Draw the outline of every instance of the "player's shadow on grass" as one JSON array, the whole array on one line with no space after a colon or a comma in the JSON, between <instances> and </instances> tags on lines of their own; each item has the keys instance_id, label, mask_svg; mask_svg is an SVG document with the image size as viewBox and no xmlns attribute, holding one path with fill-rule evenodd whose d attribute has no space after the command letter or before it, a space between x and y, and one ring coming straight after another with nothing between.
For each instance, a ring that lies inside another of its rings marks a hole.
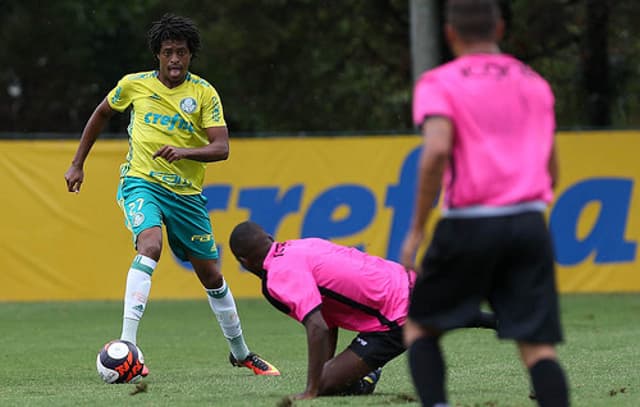
<instances>
[{"instance_id":1,"label":"player's shadow on grass","mask_svg":"<svg viewBox=\"0 0 640 407\"><path fill-rule=\"evenodd\" d=\"M381 392L363 396L331 396L323 397L323 399L333 399L338 400L346 398L365 399L366 397L366 405L386 405L397 404L420 403L416 396L403 393L385 393ZM297 405L304 405L307 400L301 401L293 401L287 397L280 400L276 405L278 407L294 407ZM336 406L344 403L336 402Z\"/></svg>"},{"instance_id":2,"label":"player's shadow on grass","mask_svg":"<svg viewBox=\"0 0 640 407\"><path fill-rule=\"evenodd\" d=\"M418 398L414 395L403 393L396 393L374 392L375 393L364 396L332 396L326 397L337 400L348 397L354 399L358 399L362 398L364 401L366 398L366 405L385 405L398 404L419 403Z\"/></svg>"}]
</instances>

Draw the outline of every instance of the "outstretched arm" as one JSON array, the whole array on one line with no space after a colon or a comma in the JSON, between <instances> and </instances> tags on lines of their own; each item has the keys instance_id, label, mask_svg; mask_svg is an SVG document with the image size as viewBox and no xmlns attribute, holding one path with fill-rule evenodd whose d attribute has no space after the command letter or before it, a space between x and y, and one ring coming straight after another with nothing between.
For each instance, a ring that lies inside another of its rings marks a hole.
<instances>
[{"instance_id":1,"label":"outstretched arm","mask_svg":"<svg viewBox=\"0 0 640 407\"><path fill-rule=\"evenodd\" d=\"M304 399L313 398L317 396L320 390L321 381L324 364L332 357L335 350L335 337L331 338L338 332L329 329L319 310L315 310L309 315L304 322L307 334L308 350L308 365L307 386L305 392L293 397L297 399Z\"/></svg>"},{"instance_id":2,"label":"outstretched arm","mask_svg":"<svg viewBox=\"0 0 640 407\"><path fill-rule=\"evenodd\" d=\"M338 328L328 328L320 311L316 309L305 319L304 324L307 332L308 348L308 368L307 387L303 393L284 398L289 404L292 400L301 399L308 399L321 396L340 394L364 394L361 392L351 392L350 388L354 385L364 376L373 370L369 365L349 347L334 357L337 342Z\"/></svg>"},{"instance_id":3,"label":"outstretched arm","mask_svg":"<svg viewBox=\"0 0 640 407\"><path fill-rule=\"evenodd\" d=\"M205 129L210 143L206 146L194 148L181 148L173 146L165 145L155 152L153 158L162 157L171 163L183 159L187 159L204 162L210 162L226 160L229 154L229 141L228 130L226 126L212 127Z\"/></svg>"},{"instance_id":4,"label":"outstretched arm","mask_svg":"<svg viewBox=\"0 0 640 407\"><path fill-rule=\"evenodd\" d=\"M418 184L415 205L410 229L404 241L401 253L401 262L407 269L419 270L415 266L415 258L417 250L424 239L424 234L423 230L431 212L431 207L439 191L443 174L451 153L453 140L453 126L450 120L444 117L433 117L426 120L422 128L423 140L423 146L418 173Z\"/></svg>"},{"instance_id":5,"label":"outstretched arm","mask_svg":"<svg viewBox=\"0 0 640 407\"><path fill-rule=\"evenodd\" d=\"M65 178L69 192L79 192L84 176L83 165L90 151L98 136L110 118L117 112L111 108L105 98L96 108L89 119L82 133L79 145L72 161L71 165L65 174Z\"/></svg>"}]
</instances>

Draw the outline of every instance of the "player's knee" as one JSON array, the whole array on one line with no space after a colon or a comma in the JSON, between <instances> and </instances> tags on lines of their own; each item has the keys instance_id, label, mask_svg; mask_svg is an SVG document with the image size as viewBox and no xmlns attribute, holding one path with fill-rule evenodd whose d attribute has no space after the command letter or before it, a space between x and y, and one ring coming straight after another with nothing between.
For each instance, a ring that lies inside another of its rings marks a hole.
<instances>
[{"instance_id":1,"label":"player's knee","mask_svg":"<svg viewBox=\"0 0 640 407\"><path fill-rule=\"evenodd\" d=\"M137 244L138 253L144 256L149 257L157 261L160 257L162 249L162 245L161 241L147 240L139 241Z\"/></svg>"},{"instance_id":2,"label":"player's knee","mask_svg":"<svg viewBox=\"0 0 640 407\"><path fill-rule=\"evenodd\" d=\"M144 256L149 257L157 261L159 260L162 249L162 233L160 228L155 227L144 230L137 237L136 246L138 253Z\"/></svg>"},{"instance_id":3,"label":"player's knee","mask_svg":"<svg viewBox=\"0 0 640 407\"><path fill-rule=\"evenodd\" d=\"M322 379L321 379L318 391L318 396L325 396L340 395L345 389L349 387L351 383L338 383L334 381L330 378L323 375Z\"/></svg>"},{"instance_id":4,"label":"player's knee","mask_svg":"<svg viewBox=\"0 0 640 407\"><path fill-rule=\"evenodd\" d=\"M208 282L208 286L212 288L218 288L222 286L223 284L223 277L221 273L219 272L214 272L209 278Z\"/></svg>"},{"instance_id":5,"label":"player's knee","mask_svg":"<svg viewBox=\"0 0 640 407\"><path fill-rule=\"evenodd\" d=\"M539 361L545 359L557 359L557 354L554 345L550 344L535 344L524 342L518 342L518 346L520 353L522 361L527 368L529 368L534 365Z\"/></svg>"},{"instance_id":6,"label":"player's knee","mask_svg":"<svg viewBox=\"0 0 640 407\"><path fill-rule=\"evenodd\" d=\"M403 341L406 348L408 348L418 339L427 336L431 336L435 337L439 336L439 333L435 331L432 331L424 327L423 327L409 319L406 323L403 328Z\"/></svg>"},{"instance_id":7,"label":"player's knee","mask_svg":"<svg viewBox=\"0 0 640 407\"><path fill-rule=\"evenodd\" d=\"M222 274L218 268L219 267L210 267L198 274L201 278L201 281L204 287L208 289L213 289L220 288L223 284L224 279Z\"/></svg>"}]
</instances>

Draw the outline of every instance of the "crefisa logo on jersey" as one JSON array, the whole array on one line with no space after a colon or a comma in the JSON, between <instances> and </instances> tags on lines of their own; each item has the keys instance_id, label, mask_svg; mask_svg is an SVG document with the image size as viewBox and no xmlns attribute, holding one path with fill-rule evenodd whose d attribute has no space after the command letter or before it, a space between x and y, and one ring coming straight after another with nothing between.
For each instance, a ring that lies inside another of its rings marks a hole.
<instances>
[{"instance_id":1,"label":"crefisa logo on jersey","mask_svg":"<svg viewBox=\"0 0 640 407\"><path fill-rule=\"evenodd\" d=\"M193 113L196 109L197 108L197 104L195 99L191 97L183 98L180 102L180 107L185 113L189 114Z\"/></svg>"}]
</instances>

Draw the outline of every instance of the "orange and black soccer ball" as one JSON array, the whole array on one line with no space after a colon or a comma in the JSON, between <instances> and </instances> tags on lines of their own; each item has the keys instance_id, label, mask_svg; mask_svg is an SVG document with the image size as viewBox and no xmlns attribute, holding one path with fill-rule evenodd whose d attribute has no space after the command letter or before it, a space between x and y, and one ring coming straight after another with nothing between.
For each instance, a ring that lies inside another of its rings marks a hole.
<instances>
[{"instance_id":1,"label":"orange and black soccer ball","mask_svg":"<svg viewBox=\"0 0 640 407\"><path fill-rule=\"evenodd\" d=\"M137 381L141 378L144 365L144 359L141 350L134 344L128 341L122 340L112 340L103 346L97 356L96 362L97 372L104 382L109 384L118 383L132 383Z\"/></svg>"}]
</instances>

